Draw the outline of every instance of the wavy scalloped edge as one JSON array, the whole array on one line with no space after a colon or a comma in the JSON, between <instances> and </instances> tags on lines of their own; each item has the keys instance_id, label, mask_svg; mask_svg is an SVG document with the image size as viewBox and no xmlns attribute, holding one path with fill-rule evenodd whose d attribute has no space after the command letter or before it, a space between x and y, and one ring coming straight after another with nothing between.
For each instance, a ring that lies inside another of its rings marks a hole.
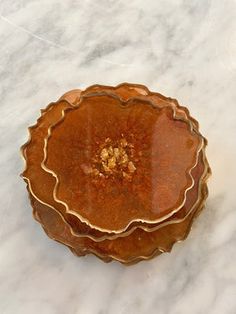
<instances>
[{"instance_id":1,"label":"wavy scalloped edge","mask_svg":"<svg viewBox=\"0 0 236 314\"><path fill-rule=\"evenodd\" d=\"M130 265L138 262L141 260L146 260L151 258L162 253L163 252L168 252L164 250L162 250L157 248L150 256L140 256L133 259L127 262L128 261L118 260L118 261L126 265ZM111 257L103 256L94 251L94 253L91 249L90 252L84 252L81 254L80 255L90 254L90 253L94 254L101 259L106 262L109 262L114 259L117 260L117 258L110 256ZM176 242L180 242L184 240L187 236L191 228L191 225L189 229L186 233L184 238L180 240L176 241ZM205 183L206 182L211 173L209 166L208 164L208 169L207 178L205 179ZM34 215L36 220L40 222L36 212L34 210ZM74 249L70 247L71 251L75 254L78 255L78 252L73 252ZM193 217L192 222L192 224L195 219L197 215L198 217L199 211L196 215L196 216ZM174 242L168 251L169 252L170 252L175 242ZM208 194L208 191L205 195L204 200L205 200ZM205 139L205 147L207 143L207 142ZM205 204L202 204L202 208L203 206ZM207 162L206 158L205 161ZM48 235L49 237L51 236L49 235ZM204 153L205 155L205 150ZM45 231L47 234L46 230Z\"/></svg>"},{"instance_id":2,"label":"wavy scalloped edge","mask_svg":"<svg viewBox=\"0 0 236 314\"><path fill-rule=\"evenodd\" d=\"M73 229L70 224L66 221L64 217L60 212L50 205L41 201L34 193L31 193L31 187L30 182L28 182L28 186L30 194L32 194L36 200L52 209L53 210L59 215L65 224L69 227L71 234L72 234L77 237L85 237L90 239L94 241L95 242L100 242L104 240L113 240L119 237L125 237L131 234L134 230L139 229L143 230L147 232L152 232L170 224L179 223L183 222L196 208L199 204L199 202L202 196L200 192L201 192L201 187L203 183L204 185L204 180L206 176L210 176L211 172L208 161L207 160L205 152L205 149L202 150L203 156L204 170L200 178L199 182L198 193L198 197L195 203L185 216L183 218L170 220L158 225L153 227L140 225L135 226L131 229L124 233L114 235L113 237L107 237L106 235L100 238L99 239L93 236L85 234L79 234L74 232Z\"/></svg>"},{"instance_id":3,"label":"wavy scalloped edge","mask_svg":"<svg viewBox=\"0 0 236 314\"><path fill-rule=\"evenodd\" d=\"M61 212L52 206L44 202L35 195L32 189L30 180L26 177L24 177L24 171L21 175L26 182L31 194L41 203L49 207L57 212L61 217L70 230L73 235L79 237L87 237L94 241L98 242L102 241L106 239L115 239L120 236L125 236L132 233L136 228L139 228L149 232L156 230L164 224L161 224L152 228L150 226L146 226L139 225L135 226L127 231L119 235L116 234L111 236L107 235L100 237L95 236L86 234L76 233L71 226L65 219ZM174 101L174 104L180 110L185 114L185 118L188 119L188 109L179 105L177 101L157 93L151 92L143 85L139 84L122 83L116 86L116 87L100 85L96 84L87 88L87 90L94 87L115 89L120 87L127 86L132 89L136 88L145 89L147 94L148 92L165 100L169 99ZM67 96L75 92L81 94L81 90L77 89L68 92L61 96L59 100L63 100L68 102ZM30 137L29 140L21 147L21 151L23 158L26 163L26 157L24 151L32 139ZM56 103L50 103L46 108L41 110L41 116L44 115L50 106L54 105ZM193 123L196 121L195 125L192 126L198 129L198 122L195 120L189 116L189 120ZM37 123L33 126L28 128L30 134L31 136L30 129L36 127L40 118L38 118ZM74 102L69 104L76 105L77 101L78 101L78 97L74 97ZM204 137L205 142L205 146L207 145L207 141ZM185 109L187 112L186 114Z\"/></svg>"},{"instance_id":4,"label":"wavy scalloped edge","mask_svg":"<svg viewBox=\"0 0 236 314\"><path fill-rule=\"evenodd\" d=\"M107 89L115 91L120 88L123 87L127 87L131 89L137 89L145 90L146 94L141 94L137 97L152 96L156 96L172 105L174 104L178 109L183 110L183 111L191 122L192 122L197 129L199 128L199 124L198 121L191 116L189 111L187 107L180 105L176 99L169 97L167 97L159 93L151 91L145 85L141 84L137 84L133 83L124 82L115 86L103 85L99 84L95 84L88 87L83 91L82 91L81 95L88 92L91 88ZM67 94L74 91L75 90L70 90Z\"/></svg>"},{"instance_id":5,"label":"wavy scalloped edge","mask_svg":"<svg viewBox=\"0 0 236 314\"><path fill-rule=\"evenodd\" d=\"M22 156L25 163L25 165L23 171L23 172L19 175L23 177L24 173L27 168L27 164L26 161L27 159L24 152L27 147L30 143L32 139L31 138L31 130L37 128L40 120L54 105L60 101L64 101L68 103L68 104L72 106L76 104L78 102L79 98L78 96L74 97L74 100L69 101L68 96L70 94L73 92L76 92L76 94L81 94L82 92L83 91L79 89L75 89L73 90L69 90L71 91L65 93L60 97L58 101L49 103L44 109L40 109L40 113L41 113L40 117L37 119L35 124L27 128L29 137L27 141L21 146L20 151Z\"/></svg>"},{"instance_id":6,"label":"wavy scalloped edge","mask_svg":"<svg viewBox=\"0 0 236 314\"><path fill-rule=\"evenodd\" d=\"M20 152L24 162L24 168L21 174L19 175L24 179L28 179L24 177L24 174L27 169L27 158L25 154L25 150L29 144L30 144L32 139L31 136L31 130L37 128L40 121L45 114L52 109L54 105L58 103L60 101L64 101L71 106L73 106L73 103L70 102L65 98L69 92L64 94L59 98L59 100L58 101L49 103L44 109L40 109L40 113L41 113L35 124L27 128L28 134L28 139L20 148ZM78 89L76 90L72 90L75 91L82 91ZM76 102L78 98L76 98L75 102Z\"/></svg>"},{"instance_id":7,"label":"wavy scalloped edge","mask_svg":"<svg viewBox=\"0 0 236 314\"><path fill-rule=\"evenodd\" d=\"M197 131L193 127L190 121L186 119L176 117L176 106L171 106L173 113L174 119L184 121L189 125L191 132L195 132L201 139L197 152L196 156L196 160L194 166L189 169L188 174L191 179L191 185L185 189L183 200L180 206L179 206L173 210L167 215L155 220L134 219L129 222L123 229L115 230L108 230L94 225L89 222L89 220L83 217L76 212L70 209L67 203L57 198L57 190L60 183L56 173L47 167L45 164L47 157L47 149L48 141L51 136L52 129L54 128L64 120L66 112L67 112L79 107L82 102L85 98L101 96L109 96L114 99L117 99L124 104L127 105L135 100L140 102L140 97L133 97L126 101L122 101L122 99L116 95L106 92L97 92L89 94L82 95L78 104L77 104L71 108L67 108L64 110L62 110L62 118L59 120L48 129L48 134L45 139L44 152L44 158L41 164L41 166L44 170L52 175L56 179L56 183L53 192L53 196L55 201L64 205L67 213L72 214L93 229L103 232L119 234L126 231L129 226L134 222L139 222L143 223L154 224L162 221L170 217L179 210L180 210L186 200L186 195L187 191L191 189L194 184L194 180L191 174L192 170L196 167L198 160L199 154L204 144L204 139L202 135ZM157 109L157 106L153 104L153 102L149 100L142 99L142 102L146 102L154 108Z\"/></svg>"},{"instance_id":8,"label":"wavy scalloped edge","mask_svg":"<svg viewBox=\"0 0 236 314\"><path fill-rule=\"evenodd\" d=\"M66 246L71 250L74 255L79 256L84 256L88 254L93 254L104 262L118 261L124 265L129 266L137 263L144 260L149 260L162 253L170 253L175 243L180 243L186 239L192 227L193 223L198 216L201 212L204 207L206 199L207 199L208 195L207 181L211 174L211 170L208 163L207 165L207 170L205 174L204 180L201 186L201 195L202 199L201 202L196 210L196 214L192 218L187 229L182 238L172 242L167 249L162 248L158 247L154 249L152 253L146 256L145 255L134 257L132 257L127 260L121 259L113 255L106 255L98 253L95 249L84 250L79 252L71 246L63 242L58 240L50 234L49 230L46 229L38 215L36 210L33 211L34 218L40 223L48 237ZM185 220L187 216L183 219Z\"/></svg>"},{"instance_id":9,"label":"wavy scalloped edge","mask_svg":"<svg viewBox=\"0 0 236 314\"><path fill-rule=\"evenodd\" d=\"M156 230L162 226L162 225L166 225L166 223L153 227L146 226L146 227L141 225L135 226L131 229L126 232L121 234L122 235L117 234L110 236L105 235L99 238L95 237L91 235L83 234L74 232L73 228L71 226L66 220L59 210L58 210L49 204L39 199L33 191L29 178L24 175L24 173L27 168L26 166L25 169L21 175L21 176L25 181L27 185L27 187L29 191L34 197L38 201L46 206L47 206L54 210L58 213L70 230L73 235L79 237L87 237L96 242L99 242L108 239L110 240L115 239L119 237L123 237L130 234L137 228L142 229L148 232L151 232ZM37 120L36 124L28 128L29 134L30 135L28 140L21 148L21 153L25 162L25 164L27 159L25 155L25 150L30 143L31 141L31 130L37 127L40 120L44 114L54 106L57 102L53 102L55 103L50 103L45 109L41 109L41 115ZM72 90L64 94L59 100L63 100L67 102L69 101L66 99L67 95L71 92L73 92L76 90ZM75 105L78 98L76 98L74 104ZM82 91L77 89L77 93Z\"/></svg>"}]
</instances>

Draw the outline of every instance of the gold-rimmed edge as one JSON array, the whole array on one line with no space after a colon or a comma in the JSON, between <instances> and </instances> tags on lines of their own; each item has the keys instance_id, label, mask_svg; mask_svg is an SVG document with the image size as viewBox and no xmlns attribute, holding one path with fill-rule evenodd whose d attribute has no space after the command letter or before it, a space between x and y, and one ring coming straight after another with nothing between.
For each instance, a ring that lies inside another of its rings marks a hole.
<instances>
[{"instance_id":1,"label":"gold-rimmed edge","mask_svg":"<svg viewBox=\"0 0 236 314\"><path fill-rule=\"evenodd\" d=\"M134 222L139 222L143 223L154 224L162 221L170 217L175 213L182 207L186 200L186 195L187 191L191 189L194 184L194 180L191 174L192 170L196 167L198 160L199 154L204 145L204 138L198 131L193 128L192 124L189 120L182 117L176 117L176 105L171 105L170 107L173 112L173 119L183 121L189 125L190 131L196 135L201 139L197 150L196 159L194 166L190 168L187 175L191 178L191 182L190 186L185 189L183 200L180 206L179 206L173 210L168 214L158 219L154 220L134 219L129 222L124 228L117 230L108 230L94 225L90 223L88 219L85 218L76 212L69 208L66 202L65 202L57 198L57 190L60 183L57 174L53 171L47 167L45 163L47 159L47 149L48 141L51 136L52 130L65 119L66 112L73 110L79 107L83 100L87 98L102 96L108 96L114 99L117 99L118 101L126 106L133 101L145 102L150 105L155 109L157 109L157 106L153 104L153 101L145 99L140 99L140 97L133 97L125 101L118 96L111 93L105 92L94 92L90 94L82 95L78 104L77 104L71 108L67 108L62 111L62 117L55 124L51 125L48 129L48 133L44 140L44 158L41 163L41 167L47 172L51 174L55 178L56 182L53 192L53 197L55 201L64 205L65 207L66 213L69 213L76 217L81 221L85 223L90 227L94 229L98 230L102 232L119 234L123 232Z\"/></svg>"},{"instance_id":2,"label":"gold-rimmed edge","mask_svg":"<svg viewBox=\"0 0 236 314\"><path fill-rule=\"evenodd\" d=\"M116 239L120 237L125 237L131 234L134 230L139 229L143 230L146 232L153 232L161 228L170 224L180 223L184 221L196 208L199 204L199 202L202 196L201 193L201 187L204 182L205 176L206 176L210 173L211 173L208 161L207 160L205 152L205 147L202 151L203 157L204 170L199 180L198 194L198 198L197 199L190 210L188 212L183 218L175 219L164 222L163 223L153 227L149 226L137 225L134 226L126 232L120 234L116 234L112 236L108 236L106 235L102 237L98 238L91 235L75 233L73 229L70 224L69 224L61 213L61 212L56 209L52 206L42 201L32 192L30 180L26 179L28 183L29 190L33 197L42 204L50 208L56 212L61 218L65 224L69 227L71 234L76 237L79 237L84 238L82 237L88 238L94 241L95 242L101 242L105 240L112 240Z\"/></svg>"},{"instance_id":3,"label":"gold-rimmed edge","mask_svg":"<svg viewBox=\"0 0 236 314\"><path fill-rule=\"evenodd\" d=\"M25 179L24 174L27 169L27 158L25 154L25 150L31 142L32 139L31 134L31 130L35 129L37 128L40 121L46 113L47 113L59 102L65 102L72 107L73 106L71 103L64 99L57 100L59 101L49 103L44 109L40 109L40 115L36 121L36 123L32 125L27 128L28 134L28 138L26 142L20 147L20 154L24 162L23 170L21 174L19 175L24 179Z\"/></svg>"},{"instance_id":4,"label":"gold-rimmed edge","mask_svg":"<svg viewBox=\"0 0 236 314\"><path fill-rule=\"evenodd\" d=\"M73 229L67 221L65 220L60 211L59 211L52 206L44 202L35 195L32 189L31 184L29 179L25 177L24 179L28 185L32 195L40 202L45 205L56 211L61 217L68 226L70 229L72 234L79 237L87 237L97 242L104 241L102 240L109 239L114 239L120 236L119 234L117 236L116 234L112 236L106 235L103 237L98 238L91 235L85 234L79 234L73 231ZM122 83L116 87L100 85L93 85L100 88L109 88L114 90L120 86L128 86L131 88L140 88L145 89L147 94L148 89L143 85L138 84ZM139 228L143 229L148 232L149 231L149 227L148 227L137 225L123 234L120 235L124 236L131 233L132 232L137 228ZM59 100L63 100L67 102L68 104L68 99L64 98L66 95L72 92L76 91L81 93L81 90L77 89L76 90L70 91L64 94ZM184 107L178 105L178 102L177 104L178 110L183 112L187 117L188 119L188 115L189 114L184 111ZM160 97L166 101L166 99L169 99L174 100L157 93L151 93ZM57 102L48 105L46 109L41 110L42 115L48 111L48 107L49 107L57 103ZM22 151L29 142L30 142L30 138L27 143L25 143L22 147ZM150 232L156 229L155 228L155 227L150 229ZM156 225L157 229L163 225L163 224L157 226ZM70 105L75 105L76 101L76 98L74 104L70 103ZM198 128L198 125L194 126ZM40 118L36 121L38 122ZM21 154L24 155L24 152ZM87 88L91 88L91 86ZM206 140L205 138L205 142L207 142ZM25 156L23 156L24 158L25 160ZM32 128L31 126L29 129ZM140 98L140 96L137 97ZM155 106L157 106L156 103Z\"/></svg>"},{"instance_id":5,"label":"gold-rimmed edge","mask_svg":"<svg viewBox=\"0 0 236 314\"><path fill-rule=\"evenodd\" d=\"M193 223L198 216L201 212L205 204L206 198L207 200L208 194L207 181L211 174L211 170L208 163L207 173L205 175L204 181L201 186L201 198L202 196L201 202L196 210L196 214L194 215L189 223L189 225L182 238L175 241L172 241L168 248L158 247L154 249L152 253L148 255L144 255L130 258L125 260L117 257L118 256L107 254L109 255L99 253L94 249L89 249L78 252L73 246L66 243L61 240L56 239L55 237L51 235L49 230L45 227L40 218L37 214L37 210L34 209L33 213L36 220L40 223L48 237L66 246L77 256L83 256L89 254L93 254L104 262L111 262L112 260L117 261L121 263L126 266L132 265L137 263L143 260L149 260L158 255L162 253L171 252L172 249L175 243L183 242L187 237L192 227ZM187 218L185 217L184 221Z\"/></svg>"},{"instance_id":6,"label":"gold-rimmed edge","mask_svg":"<svg viewBox=\"0 0 236 314\"><path fill-rule=\"evenodd\" d=\"M64 217L59 210L58 210L51 205L43 201L37 197L33 191L31 184L30 179L22 174L23 179L25 180L29 189L29 190L34 197L36 199L41 203L56 211L61 217L68 226L69 227L72 234L79 237L87 237L93 240L94 241L98 242L102 241L106 239L114 239L120 236L118 233L118 235L116 234L112 236L107 236L107 235L98 238L91 235L92 236L85 234L79 234L75 232L74 231L70 224L66 221ZM52 103L48 105L46 109L42 110L41 111L41 117L38 118L36 124L30 127L29 128L29 132L31 136L31 129L33 129L38 126L38 124L43 115L56 104L60 101L53 103ZM124 236L128 234L131 234L135 229L140 227L142 229L148 231L150 227L141 226L137 225L128 231L122 234L121 236ZM32 138L28 138L30 139L22 146L22 154L26 162L25 150ZM67 103L68 103L67 99L63 99L63 98L66 94L59 98ZM155 227L150 229L150 231L152 231L156 229ZM157 228L158 228L163 225L158 225Z\"/></svg>"},{"instance_id":7,"label":"gold-rimmed edge","mask_svg":"<svg viewBox=\"0 0 236 314\"><path fill-rule=\"evenodd\" d=\"M183 110L188 118L190 119L192 123L194 123L197 129L199 128L199 124L198 121L191 116L189 111L187 107L185 106L180 105L176 98L167 97L160 93L152 91L146 86L142 84L124 82L114 86L104 85L98 84L94 84L88 87L81 93L82 95L87 93L91 89L95 88L108 89L114 91L122 87L127 87L133 89L138 88L144 90L145 90L146 94L141 94L137 97L153 96L157 96L162 100L168 103L173 105L173 104L179 109ZM67 93L72 92L75 90L72 90Z\"/></svg>"},{"instance_id":8,"label":"gold-rimmed edge","mask_svg":"<svg viewBox=\"0 0 236 314\"><path fill-rule=\"evenodd\" d=\"M25 179L23 176L23 175L26 169L27 171L27 166L25 152L24 152L27 147L30 143L32 139L31 138L31 130L37 128L40 121L45 114L53 108L53 106L59 102L64 101L71 106L72 106L77 102L79 98L77 96L74 101L75 102L70 102L67 98L66 100L67 94L68 94L72 92L80 92L81 95L82 91L83 90L77 89L73 89L75 90L71 90L63 94L58 100L54 102L50 102L45 108L41 109L40 110L40 115L36 121L36 123L31 126L27 128L28 134L28 138L26 142L20 147L20 152L24 162L24 168L21 174L19 175Z\"/></svg>"}]
</instances>

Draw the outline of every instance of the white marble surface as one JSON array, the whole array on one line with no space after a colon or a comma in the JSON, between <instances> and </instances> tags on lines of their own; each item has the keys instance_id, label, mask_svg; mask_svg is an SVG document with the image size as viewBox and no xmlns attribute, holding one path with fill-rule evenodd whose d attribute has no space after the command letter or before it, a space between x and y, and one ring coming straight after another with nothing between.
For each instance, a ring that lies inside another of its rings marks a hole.
<instances>
[{"instance_id":1,"label":"white marble surface","mask_svg":"<svg viewBox=\"0 0 236 314\"><path fill-rule=\"evenodd\" d=\"M236 201L235 197L236 155L236 36L236 0L142 1L82 0L0 0L0 11L0 174L0 314L29 313L55 314L91 313L104 314L111 313L206 314L236 314ZM125 81L142 83L166 95L174 97L189 108L194 117L200 121L202 133L209 139L208 156L214 173L210 181L210 195L206 209L195 223L189 238L184 242L175 246L171 254L165 254L148 262L143 262L131 267L125 267L117 263L105 264L94 257L76 258L64 247L48 239L39 226L32 218L24 182L19 177L23 164L19 154L19 146L27 140L27 125L33 124L39 113L39 109L68 90L97 83L113 85Z\"/></svg>"}]
</instances>

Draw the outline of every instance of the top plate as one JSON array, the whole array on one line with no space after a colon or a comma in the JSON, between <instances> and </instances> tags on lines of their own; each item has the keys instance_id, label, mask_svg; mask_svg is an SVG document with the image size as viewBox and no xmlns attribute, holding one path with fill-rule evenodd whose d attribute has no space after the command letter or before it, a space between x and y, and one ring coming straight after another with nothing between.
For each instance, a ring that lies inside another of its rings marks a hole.
<instances>
[{"instance_id":1,"label":"top plate","mask_svg":"<svg viewBox=\"0 0 236 314\"><path fill-rule=\"evenodd\" d=\"M186 191L191 188L194 183L190 172L196 165L202 141L201 137L192 130L189 122L175 118L175 111L173 107L157 108L151 102L144 99L132 99L125 101L118 97L103 92L84 96L77 107L65 111L62 119L55 125L49 129L49 134L45 144L45 155L44 167L56 177L56 185L54 191L54 198L66 206L67 212L71 213L94 228L101 231L119 233L126 229L134 221L156 223L165 219L181 208L185 201Z\"/></svg>"}]
</instances>

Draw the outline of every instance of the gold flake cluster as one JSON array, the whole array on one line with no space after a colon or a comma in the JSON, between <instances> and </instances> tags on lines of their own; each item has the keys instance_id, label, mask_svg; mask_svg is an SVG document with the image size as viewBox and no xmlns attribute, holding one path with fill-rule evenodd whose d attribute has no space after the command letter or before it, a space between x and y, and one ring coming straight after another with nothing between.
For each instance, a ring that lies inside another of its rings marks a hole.
<instances>
[{"instance_id":1,"label":"gold flake cluster","mask_svg":"<svg viewBox=\"0 0 236 314\"><path fill-rule=\"evenodd\" d=\"M128 180L132 180L132 175L136 172L135 160L137 163L137 159L134 158L134 153L135 153L133 144L127 142L127 141L124 137L120 137L122 138L114 143L110 138L106 138L105 143L101 144L97 153L93 159L92 158L93 163L91 167L82 167L85 174L91 174L94 176L98 176L107 178L110 176L119 175L117 176L122 177Z\"/></svg>"}]
</instances>

